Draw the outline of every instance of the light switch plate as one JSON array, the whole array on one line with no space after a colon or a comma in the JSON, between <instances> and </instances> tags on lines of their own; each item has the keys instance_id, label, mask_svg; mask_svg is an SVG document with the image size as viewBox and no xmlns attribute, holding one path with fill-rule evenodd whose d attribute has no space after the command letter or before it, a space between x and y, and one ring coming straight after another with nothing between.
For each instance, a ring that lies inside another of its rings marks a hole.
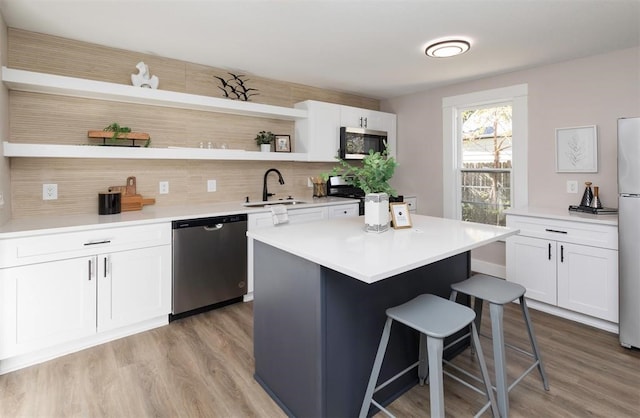
<instances>
[{"instance_id":1,"label":"light switch plate","mask_svg":"<svg viewBox=\"0 0 640 418\"><path fill-rule=\"evenodd\" d=\"M578 185L577 181L573 180L568 180L566 184L566 187L567 193L571 193L575 194L578 193Z\"/></svg>"},{"instance_id":2,"label":"light switch plate","mask_svg":"<svg viewBox=\"0 0 640 418\"><path fill-rule=\"evenodd\" d=\"M57 184L43 184L43 189L42 196L43 200L56 200L58 197L58 193Z\"/></svg>"},{"instance_id":3,"label":"light switch plate","mask_svg":"<svg viewBox=\"0 0 640 418\"><path fill-rule=\"evenodd\" d=\"M207 192L216 192L217 188L217 181L212 179L207 181Z\"/></svg>"}]
</instances>

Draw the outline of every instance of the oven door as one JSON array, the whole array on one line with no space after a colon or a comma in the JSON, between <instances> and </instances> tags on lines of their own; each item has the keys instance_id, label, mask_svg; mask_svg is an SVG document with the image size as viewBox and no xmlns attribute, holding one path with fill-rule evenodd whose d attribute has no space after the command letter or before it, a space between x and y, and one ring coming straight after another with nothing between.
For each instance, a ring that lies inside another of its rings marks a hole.
<instances>
[{"instance_id":1,"label":"oven door","mask_svg":"<svg viewBox=\"0 0 640 418\"><path fill-rule=\"evenodd\" d=\"M381 152L385 149L385 145L387 138L387 132L358 128L340 127L340 158L347 160L352 160L363 159L372 150L375 152Z\"/></svg>"}]
</instances>

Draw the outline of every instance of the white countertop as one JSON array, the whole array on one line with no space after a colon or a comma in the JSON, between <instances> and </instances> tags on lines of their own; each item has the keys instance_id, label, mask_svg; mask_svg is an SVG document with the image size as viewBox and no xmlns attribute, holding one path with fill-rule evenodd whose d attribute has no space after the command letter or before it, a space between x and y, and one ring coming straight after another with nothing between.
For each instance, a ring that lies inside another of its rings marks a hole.
<instances>
[{"instance_id":1,"label":"white countertop","mask_svg":"<svg viewBox=\"0 0 640 418\"><path fill-rule=\"evenodd\" d=\"M568 208L563 209L559 208L550 208L526 207L524 208L511 208L505 211L507 215L535 217L542 218L551 218L560 220L599 224L616 226L618 223L618 218L617 213L601 214L598 215L581 212L568 211Z\"/></svg>"},{"instance_id":2,"label":"white countertop","mask_svg":"<svg viewBox=\"0 0 640 418\"><path fill-rule=\"evenodd\" d=\"M412 228L392 230L381 233L364 232L364 217L334 219L301 224L281 225L275 228L268 228L247 232L249 237L342 273L367 283L372 283L446 258L516 234L519 230L508 228L419 215L411 215Z\"/></svg>"},{"instance_id":3,"label":"white countertop","mask_svg":"<svg viewBox=\"0 0 640 418\"><path fill-rule=\"evenodd\" d=\"M165 222L170 222L174 220L201 218L226 215L258 213L270 211L269 207L244 207L241 202L225 202L212 204L171 206L163 207L152 205L144 206L142 210L122 212L114 215L87 214L58 216L48 216L19 219L13 219L0 226L0 239L4 239L52 233L71 232L98 228L108 228ZM352 203L357 203L357 200L337 197L324 197L303 199L306 203L287 207L291 210L296 209ZM269 201L274 204L278 204L279 200Z\"/></svg>"}]
</instances>

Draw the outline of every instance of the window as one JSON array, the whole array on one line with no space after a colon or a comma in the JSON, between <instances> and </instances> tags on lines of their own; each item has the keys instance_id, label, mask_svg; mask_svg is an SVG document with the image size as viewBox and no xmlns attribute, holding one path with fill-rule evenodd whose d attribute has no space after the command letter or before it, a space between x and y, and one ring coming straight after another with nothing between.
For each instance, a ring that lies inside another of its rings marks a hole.
<instances>
[{"instance_id":1,"label":"window","mask_svg":"<svg viewBox=\"0 0 640 418\"><path fill-rule=\"evenodd\" d=\"M527 85L520 85L501 89L491 90L443 99L444 169L444 216L452 218L497 225L505 225L504 211L510 207L521 207L527 205Z\"/></svg>"}]
</instances>

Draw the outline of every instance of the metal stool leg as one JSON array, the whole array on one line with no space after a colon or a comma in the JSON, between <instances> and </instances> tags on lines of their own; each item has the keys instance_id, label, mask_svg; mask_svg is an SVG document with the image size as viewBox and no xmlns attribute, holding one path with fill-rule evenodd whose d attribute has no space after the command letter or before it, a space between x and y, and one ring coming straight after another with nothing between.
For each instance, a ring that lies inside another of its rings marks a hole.
<instances>
[{"instance_id":1,"label":"metal stool leg","mask_svg":"<svg viewBox=\"0 0 640 418\"><path fill-rule=\"evenodd\" d=\"M483 379L486 390L486 394L490 404L492 411L493 417L496 418L500 417L499 412L493 392L492 385L490 380L488 371L480 343L478 332L476 326L474 322L472 322L471 325L474 344L477 348L476 353L480 366L481 370L481 374Z\"/></svg>"},{"instance_id":2,"label":"metal stool leg","mask_svg":"<svg viewBox=\"0 0 640 418\"><path fill-rule=\"evenodd\" d=\"M429 374L430 396L430 401L431 417L444 418L444 401L443 378L442 368L443 348L443 340L439 338L435 338L427 336L427 340L428 360L430 372Z\"/></svg>"},{"instance_id":3,"label":"metal stool leg","mask_svg":"<svg viewBox=\"0 0 640 418\"><path fill-rule=\"evenodd\" d=\"M369 410L373 395L379 375L381 367L383 361L390 335L390 331L393 319L387 318L383 331L377 352L372 371L365 394L362 406L360 411L359 418L366 418L367 414Z\"/></svg>"},{"instance_id":4,"label":"metal stool leg","mask_svg":"<svg viewBox=\"0 0 640 418\"><path fill-rule=\"evenodd\" d=\"M427 343L426 341L427 337L424 333L420 333L419 352L419 357L418 374L419 382L420 386L423 386L429 373L429 369L427 361Z\"/></svg>"},{"instance_id":5,"label":"metal stool leg","mask_svg":"<svg viewBox=\"0 0 640 418\"><path fill-rule=\"evenodd\" d=\"M496 381L497 401L501 417L507 418L509 410L508 386L507 382L506 361L505 347L503 324L503 305L490 303L490 313L492 328L492 334Z\"/></svg>"},{"instance_id":6,"label":"metal stool leg","mask_svg":"<svg viewBox=\"0 0 640 418\"><path fill-rule=\"evenodd\" d=\"M538 347L536 338L534 332L532 322L530 318L527 306L523 295L519 299L524 318L529 336L530 339L534 357L537 362L537 366L540 373L543 384L544 389L549 392L549 387L547 377Z\"/></svg>"}]
</instances>

